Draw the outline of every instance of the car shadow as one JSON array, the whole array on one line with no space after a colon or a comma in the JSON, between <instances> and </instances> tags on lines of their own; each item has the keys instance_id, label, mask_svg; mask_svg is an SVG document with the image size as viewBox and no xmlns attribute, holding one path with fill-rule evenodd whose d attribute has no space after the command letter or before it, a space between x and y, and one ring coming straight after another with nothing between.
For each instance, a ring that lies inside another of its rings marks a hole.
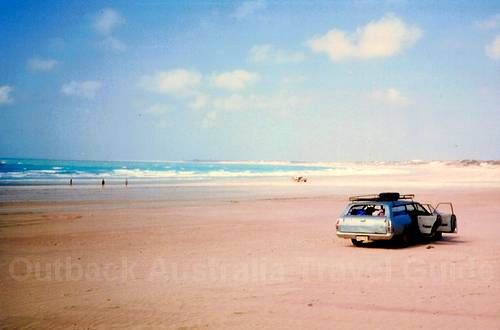
<instances>
[{"instance_id":1,"label":"car shadow","mask_svg":"<svg viewBox=\"0 0 500 330\"><path fill-rule=\"evenodd\" d=\"M467 243L469 241L462 240L457 237L444 235L440 240L425 237L416 239L409 243L407 243L395 240L385 241L377 241L365 243L359 246L351 246L354 248L382 249L406 249L418 247L422 246L427 245L427 248L433 248L435 244L436 246L443 245L451 245Z\"/></svg>"},{"instance_id":2,"label":"car shadow","mask_svg":"<svg viewBox=\"0 0 500 330\"><path fill-rule=\"evenodd\" d=\"M456 236L448 236L444 235L442 239L434 241L434 244L439 245L451 245L458 244L467 243L470 241L463 240Z\"/></svg>"}]
</instances>

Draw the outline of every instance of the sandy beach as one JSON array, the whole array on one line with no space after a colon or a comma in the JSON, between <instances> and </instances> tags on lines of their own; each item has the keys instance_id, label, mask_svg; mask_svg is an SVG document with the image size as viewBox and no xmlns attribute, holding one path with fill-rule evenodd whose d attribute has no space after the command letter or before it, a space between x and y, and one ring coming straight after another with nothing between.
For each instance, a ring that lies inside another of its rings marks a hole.
<instances>
[{"instance_id":1,"label":"sandy beach","mask_svg":"<svg viewBox=\"0 0 500 330\"><path fill-rule=\"evenodd\" d=\"M0 322L2 328L73 328L98 329L122 327L187 329L254 328L338 329L411 328L460 329L500 328L500 242L498 238L500 231L500 167L405 165L390 175L372 174L310 179L307 183L294 183L289 178L261 179L250 181L235 180L189 185L110 186L0 187ZM418 201L452 201L458 218L458 234L444 236L443 241L410 246L376 245L360 248L353 247L349 241L336 238L334 225L350 194L393 190L415 194Z\"/></svg>"}]
</instances>

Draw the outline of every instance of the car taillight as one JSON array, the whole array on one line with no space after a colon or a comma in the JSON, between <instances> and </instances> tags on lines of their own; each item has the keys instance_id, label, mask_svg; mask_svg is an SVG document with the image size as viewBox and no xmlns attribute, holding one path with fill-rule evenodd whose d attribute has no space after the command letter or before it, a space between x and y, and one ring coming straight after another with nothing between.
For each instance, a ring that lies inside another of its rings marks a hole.
<instances>
[{"instance_id":1,"label":"car taillight","mask_svg":"<svg viewBox=\"0 0 500 330\"><path fill-rule=\"evenodd\" d=\"M386 222L387 220L387 232L389 233L393 233L393 229L391 220L387 219Z\"/></svg>"},{"instance_id":2,"label":"car taillight","mask_svg":"<svg viewBox=\"0 0 500 330\"><path fill-rule=\"evenodd\" d=\"M342 219L340 218L339 217L336 221L336 230L339 231L340 225L340 223Z\"/></svg>"}]
</instances>

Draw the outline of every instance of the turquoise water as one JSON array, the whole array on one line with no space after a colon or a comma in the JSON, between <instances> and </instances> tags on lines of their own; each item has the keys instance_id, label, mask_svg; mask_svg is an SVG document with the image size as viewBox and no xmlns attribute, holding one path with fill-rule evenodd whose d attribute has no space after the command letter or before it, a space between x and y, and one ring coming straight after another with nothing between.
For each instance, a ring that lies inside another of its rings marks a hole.
<instances>
[{"instance_id":1,"label":"turquoise water","mask_svg":"<svg viewBox=\"0 0 500 330\"><path fill-rule=\"evenodd\" d=\"M0 185L45 184L61 184L66 183L72 178L74 183L88 183L103 179L112 182L127 179L131 181L163 182L168 181L211 180L219 178L236 178L273 177L318 174L334 171L335 167L309 163L275 162L232 162L210 161L149 161L145 162L133 161L72 161L37 159L0 159Z\"/></svg>"}]
</instances>

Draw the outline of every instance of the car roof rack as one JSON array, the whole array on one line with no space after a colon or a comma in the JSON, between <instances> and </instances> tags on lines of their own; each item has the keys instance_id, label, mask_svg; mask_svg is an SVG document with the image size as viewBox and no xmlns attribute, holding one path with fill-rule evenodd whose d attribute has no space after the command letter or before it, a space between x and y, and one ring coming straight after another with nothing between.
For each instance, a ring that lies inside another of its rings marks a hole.
<instances>
[{"instance_id":1,"label":"car roof rack","mask_svg":"<svg viewBox=\"0 0 500 330\"><path fill-rule=\"evenodd\" d=\"M397 192L385 192L377 194L363 195L353 196L349 197L349 201L353 202L354 201L390 201L407 200L411 200L413 199L415 195L413 194L401 194Z\"/></svg>"}]
</instances>

